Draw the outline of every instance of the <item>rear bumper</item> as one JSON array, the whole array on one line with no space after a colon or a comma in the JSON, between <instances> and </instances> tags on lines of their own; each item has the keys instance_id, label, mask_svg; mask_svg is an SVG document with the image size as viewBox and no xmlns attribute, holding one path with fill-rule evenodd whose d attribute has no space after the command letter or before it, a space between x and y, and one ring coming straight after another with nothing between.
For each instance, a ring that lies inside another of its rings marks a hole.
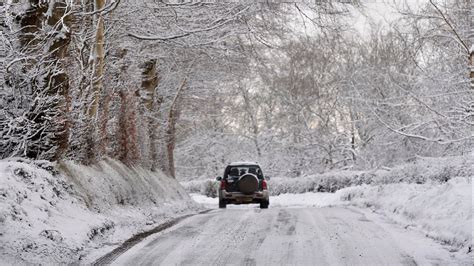
<instances>
[{"instance_id":1,"label":"rear bumper","mask_svg":"<svg viewBox=\"0 0 474 266\"><path fill-rule=\"evenodd\" d=\"M249 195L238 192L228 192L225 190L219 190L219 199L224 200L228 203L233 204L259 203L265 201L268 202L269 200L269 195L268 190L266 190L258 191L254 193Z\"/></svg>"}]
</instances>

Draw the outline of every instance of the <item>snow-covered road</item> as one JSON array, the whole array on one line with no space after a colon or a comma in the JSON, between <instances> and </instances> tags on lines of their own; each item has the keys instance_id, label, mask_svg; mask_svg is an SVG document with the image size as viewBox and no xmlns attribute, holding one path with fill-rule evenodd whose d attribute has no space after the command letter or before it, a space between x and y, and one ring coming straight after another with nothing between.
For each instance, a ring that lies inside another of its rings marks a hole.
<instances>
[{"instance_id":1,"label":"snow-covered road","mask_svg":"<svg viewBox=\"0 0 474 266\"><path fill-rule=\"evenodd\" d=\"M178 265L326 265L388 265L444 264L459 263L445 248L420 234L383 221L378 215L349 208L325 208L303 207L293 208L277 207L261 210L252 206L229 206L229 209L217 210L187 218L176 225L163 231L148 237L117 258L112 264L117 265L141 265L145 264Z\"/></svg>"}]
</instances>

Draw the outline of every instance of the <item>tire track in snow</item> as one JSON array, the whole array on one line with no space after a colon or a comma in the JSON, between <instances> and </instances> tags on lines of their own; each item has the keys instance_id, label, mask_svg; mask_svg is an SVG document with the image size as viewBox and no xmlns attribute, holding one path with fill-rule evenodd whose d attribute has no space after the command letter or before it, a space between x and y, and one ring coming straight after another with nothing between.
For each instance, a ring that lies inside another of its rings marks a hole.
<instances>
[{"instance_id":1,"label":"tire track in snow","mask_svg":"<svg viewBox=\"0 0 474 266\"><path fill-rule=\"evenodd\" d=\"M96 260L96 261L92 263L93 266L110 264L112 262L122 254L140 242L145 238L151 235L165 230L175 225L181 221L189 217L193 216L198 214L189 214L174 219L164 223L146 232L138 233L110 252ZM213 210L207 210L197 213L199 214L204 214L209 212Z\"/></svg>"}]
</instances>

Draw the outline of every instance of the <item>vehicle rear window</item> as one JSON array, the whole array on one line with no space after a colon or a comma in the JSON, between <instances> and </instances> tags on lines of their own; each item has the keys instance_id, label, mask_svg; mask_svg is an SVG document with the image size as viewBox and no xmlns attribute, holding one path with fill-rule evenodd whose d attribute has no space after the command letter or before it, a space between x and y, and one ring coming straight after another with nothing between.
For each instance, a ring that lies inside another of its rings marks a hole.
<instances>
[{"instance_id":1,"label":"vehicle rear window","mask_svg":"<svg viewBox=\"0 0 474 266\"><path fill-rule=\"evenodd\" d=\"M259 179L263 179L263 176L262 172L260 168L255 166L232 166L228 171L226 176L224 177L239 177L248 173L256 175Z\"/></svg>"}]
</instances>

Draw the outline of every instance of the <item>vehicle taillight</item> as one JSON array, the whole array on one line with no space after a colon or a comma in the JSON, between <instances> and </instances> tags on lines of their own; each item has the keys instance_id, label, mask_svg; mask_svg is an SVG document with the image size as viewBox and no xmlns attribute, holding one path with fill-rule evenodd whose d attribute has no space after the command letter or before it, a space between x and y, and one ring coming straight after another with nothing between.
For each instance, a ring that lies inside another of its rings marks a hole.
<instances>
[{"instance_id":1,"label":"vehicle taillight","mask_svg":"<svg viewBox=\"0 0 474 266\"><path fill-rule=\"evenodd\" d=\"M266 180L263 180L262 183L262 189L267 189L267 185Z\"/></svg>"},{"instance_id":2,"label":"vehicle taillight","mask_svg":"<svg viewBox=\"0 0 474 266\"><path fill-rule=\"evenodd\" d=\"M226 182L223 180L221 180L220 187L220 189L226 189Z\"/></svg>"}]
</instances>

